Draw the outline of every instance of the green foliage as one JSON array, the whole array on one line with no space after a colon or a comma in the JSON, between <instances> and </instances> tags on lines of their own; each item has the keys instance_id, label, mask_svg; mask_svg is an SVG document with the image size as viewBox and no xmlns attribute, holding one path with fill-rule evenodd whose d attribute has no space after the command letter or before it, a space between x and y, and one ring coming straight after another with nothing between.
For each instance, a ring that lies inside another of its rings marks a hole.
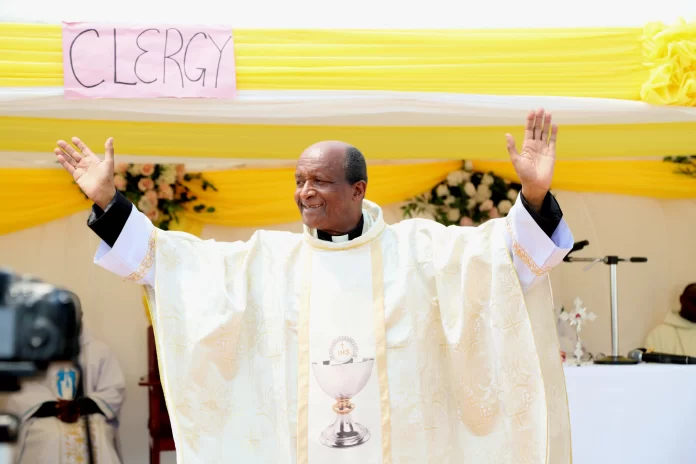
<instances>
[{"instance_id":1,"label":"green foliage","mask_svg":"<svg viewBox=\"0 0 696 464\"><path fill-rule=\"evenodd\" d=\"M684 156L668 156L663 158L663 161L672 163L676 165L675 173L692 177L696 179L696 155L688 155Z\"/></svg>"}]
</instances>

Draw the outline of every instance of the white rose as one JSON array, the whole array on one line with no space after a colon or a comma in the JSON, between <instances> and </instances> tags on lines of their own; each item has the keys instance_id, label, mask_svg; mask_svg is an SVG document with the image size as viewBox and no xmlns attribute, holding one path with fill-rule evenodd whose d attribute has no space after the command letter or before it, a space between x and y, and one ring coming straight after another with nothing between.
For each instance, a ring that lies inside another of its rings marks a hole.
<instances>
[{"instance_id":1,"label":"white rose","mask_svg":"<svg viewBox=\"0 0 696 464\"><path fill-rule=\"evenodd\" d=\"M442 184L438 186L436 190L436 195L440 197L445 197L449 195L449 190L447 186L443 184Z\"/></svg>"},{"instance_id":2,"label":"white rose","mask_svg":"<svg viewBox=\"0 0 696 464\"><path fill-rule=\"evenodd\" d=\"M492 209L494 205L492 200L488 199L487 198L479 207L480 211L484 212Z\"/></svg>"},{"instance_id":3,"label":"white rose","mask_svg":"<svg viewBox=\"0 0 696 464\"><path fill-rule=\"evenodd\" d=\"M454 222L459 220L461 216L459 209L455 208L451 208L447 213L447 217L450 221Z\"/></svg>"},{"instance_id":4,"label":"white rose","mask_svg":"<svg viewBox=\"0 0 696 464\"><path fill-rule=\"evenodd\" d=\"M469 160L466 160L464 164L464 169L467 171L472 171L473 167L473 162Z\"/></svg>"},{"instance_id":5,"label":"white rose","mask_svg":"<svg viewBox=\"0 0 696 464\"><path fill-rule=\"evenodd\" d=\"M143 195L138 202L137 206L140 211L145 214L149 213L155 209L155 205L145 196Z\"/></svg>"},{"instance_id":6,"label":"white rose","mask_svg":"<svg viewBox=\"0 0 696 464\"><path fill-rule=\"evenodd\" d=\"M460 170L456 171L450 173L447 177L447 181L448 185L453 186L458 186L462 184L466 180L465 177L469 174L464 171Z\"/></svg>"},{"instance_id":7,"label":"white rose","mask_svg":"<svg viewBox=\"0 0 696 464\"><path fill-rule=\"evenodd\" d=\"M476 187L471 182L467 182L464 187L464 192L465 192L467 196L472 197L476 194Z\"/></svg>"},{"instance_id":8,"label":"white rose","mask_svg":"<svg viewBox=\"0 0 696 464\"><path fill-rule=\"evenodd\" d=\"M176 172L173 170L167 170L159 173L161 174L158 177L156 182L158 186L161 185L170 185L175 183L176 179Z\"/></svg>"},{"instance_id":9,"label":"white rose","mask_svg":"<svg viewBox=\"0 0 696 464\"><path fill-rule=\"evenodd\" d=\"M471 178L471 173L469 172L464 171L460 171L462 174L462 182L468 182Z\"/></svg>"},{"instance_id":10,"label":"white rose","mask_svg":"<svg viewBox=\"0 0 696 464\"><path fill-rule=\"evenodd\" d=\"M423 197L425 201L429 202L432 198L432 193L431 191L427 191L427 192L423 194Z\"/></svg>"},{"instance_id":11,"label":"white rose","mask_svg":"<svg viewBox=\"0 0 696 464\"><path fill-rule=\"evenodd\" d=\"M514 189L510 189L507 193L507 198L511 201L516 201L518 195L518 191Z\"/></svg>"},{"instance_id":12,"label":"white rose","mask_svg":"<svg viewBox=\"0 0 696 464\"><path fill-rule=\"evenodd\" d=\"M489 186L493 184L494 183L494 179L491 175L487 174L485 174L482 178L481 183Z\"/></svg>"},{"instance_id":13,"label":"white rose","mask_svg":"<svg viewBox=\"0 0 696 464\"><path fill-rule=\"evenodd\" d=\"M467 208L470 210L476 207L477 203L475 199L471 198L467 201Z\"/></svg>"},{"instance_id":14,"label":"white rose","mask_svg":"<svg viewBox=\"0 0 696 464\"><path fill-rule=\"evenodd\" d=\"M447 205L452 205L456 200L456 198L455 197L450 195L442 202Z\"/></svg>"},{"instance_id":15,"label":"white rose","mask_svg":"<svg viewBox=\"0 0 696 464\"><path fill-rule=\"evenodd\" d=\"M497 207L500 213L503 214L507 214L510 210L512 206L512 205L511 201L507 200L503 200L501 201L500 201Z\"/></svg>"},{"instance_id":16,"label":"white rose","mask_svg":"<svg viewBox=\"0 0 696 464\"><path fill-rule=\"evenodd\" d=\"M476 193L476 200L481 203L491 197L491 192L490 188L486 185L482 183L478 186Z\"/></svg>"}]
</instances>

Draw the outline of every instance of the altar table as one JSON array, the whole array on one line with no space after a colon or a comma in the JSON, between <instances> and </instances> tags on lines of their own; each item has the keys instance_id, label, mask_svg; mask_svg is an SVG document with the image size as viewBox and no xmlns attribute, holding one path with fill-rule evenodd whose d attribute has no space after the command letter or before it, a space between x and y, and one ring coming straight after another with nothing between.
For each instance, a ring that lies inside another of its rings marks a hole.
<instances>
[{"instance_id":1,"label":"altar table","mask_svg":"<svg viewBox=\"0 0 696 464\"><path fill-rule=\"evenodd\" d=\"M606 366L594 365L564 368L570 410L573 453L573 464L696 464L696 365L676 365L642 364L625 366Z\"/></svg>"}]
</instances>

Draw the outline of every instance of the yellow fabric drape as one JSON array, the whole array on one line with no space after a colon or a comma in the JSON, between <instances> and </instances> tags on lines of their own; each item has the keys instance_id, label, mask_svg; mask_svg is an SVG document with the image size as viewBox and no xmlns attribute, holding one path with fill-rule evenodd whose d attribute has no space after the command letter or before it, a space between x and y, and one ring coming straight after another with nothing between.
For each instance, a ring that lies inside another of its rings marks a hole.
<instances>
[{"instance_id":1,"label":"yellow fabric drape","mask_svg":"<svg viewBox=\"0 0 696 464\"><path fill-rule=\"evenodd\" d=\"M381 90L495 94L502 95L550 95L644 100L654 104L695 105L696 101L696 77L694 73L694 51L696 47L696 24L682 21L672 27L653 22L641 28L514 29L494 30L336 30L234 29L238 89L243 90L295 89L318 90ZM63 86L61 30L59 25L5 24L0 25L0 86Z\"/></svg>"},{"instance_id":2,"label":"yellow fabric drape","mask_svg":"<svg viewBox=\"0 0 696 464\"><path fill-rule=\"evenodd\" d=\"M643 85L641 91L641 99L649 103L657 105L669 105L696 106L696 22L688 23L682 20L676 25L669 27L661 23L651 23L645 27L642 37L645 64L650 67L650 74L648 79Z\"/></svg>"},{"instance_id":3,"label":"yellow fabric drape","mask_svg":"<svg viewBox=\"0 0 696 464\"><path fill-rule=\"evenodd\" d=\"M294 185L294 168L279 169L247 169L204 173L205 177L218 188L219 192L203 191L194 183L189 186L203 202L216 207L216 213L197 213L190 211L181 215L181 223L172 223L172 229L180 230L199 235L204 224L216 224L233 227L259 227L300 220L299 214L293 200ZM54 220L86 209L91 206L67 174L59 169L0 169L0 182L3 187L2 201L0 205L0 234L6 234ZM369 184L368 193L370 199L380 204L387 204L400 201L423 192L444 179L447 174L461 165L459 161L398 165L392 166L381 165L368 167Z\"/></svg>"},{"instance_id":4,"label":"yellow fabric drape","mask_svg":"<svg viewBox=\"0 0 696 464\"><path fill-rule=\"evenodd\" d=\"M77 136L93 147L102 147L108 137L114 137L116 153L134 155L274 159L295 160L305 148L320 140L342 140L360 148L371 160L456 159L471 158L485 160L507 159L505 133L510 131L521 144L524 126L446 127L368 126L240 125L57 119L40 118L0 117L0 151L45 152L51 157L56 140ZM649 158L692 154L696 146L696 122L684 123L613 124L591 125L563 125L559 130L559 153L563 160L582 159Z\"/></svg>"},{"instance_id":5,"label":"yellow fabric drape","mask_svg":"<svg viewBox=\"0 0 696 464\"><path fill-rule=\"evenodd\" d=\"M644 160L642 161L560 161L556 163L552 189L561 190L642 196L666 199L696 198L696 179L687 176L675 174L676 165L658 160ZM492 171L509 181L520 182L510 162L476 161L473 166L476 170L485 172Z\"/></svg>"},{"instance_id":6,"label":"yellow fabric drape","mask_svg":"<svg viewBox=\"0 0 696 464\"><path fill-rule=\"evenodd\" d=\"M0 196L0 235L9 233L42 224L88 209L92 203L84 197L69 175L61 170L53 169L0 169L0 185L2 189Z\"/></svg>"},{"instance_id":7,"label":"yellow fabric drape","mask_svg":"<svg viewBox=\"0 0 696 464\"><path fill-rule=\"evenodd\" d=\"M466 93L572 96L639 99L641 86L649 78L649 71L643 64L639 28L573 29L452 30L300 30L234 29L238 89L243 90L282 89L427 91ZM61 31L60 25L1 24L0 32L0 86L63 86Z\"/></svg>"},{"instance_id":8,"label":"yellow fabric drape","mask_svg":"<svg viewBox=\"0 0 696 464\"><path fill-rule=\"evenodd\" d=\"M293 198L294 185L292 168L279 169L245 169L204 173L205 177L216 185L218 192L202 191L195 185L190 186L204 203L216 206L216 213L185 212L176 228L199 236L204 223L235 227L261 227L300 219ZM646 196L665 199L696 198L696 180L675 174L675 165L659 161L569 161L559 160L556 164L553 188L561 190ZM0 169L0 181L5 188L0 205L0 234L5 234L44 223L89 208L91 203L84 198L68 176L58 169ZM426 191L444 179L448 173L459 168L460 161L369 167L368 198L382 205L399 202ZM474 169L483 172L492 171L512 181L517 181L512 165L508 162L474 161Z\"/></svg>"},{"instance_id":9,"label":"yellow fabric drape","mask_svg":"<svg viewBox=\"0 0 696 464\"><path fill-rule=\"evenodd\" d=\"M204 204L215 205L216 212L211 214L186 213L189 219L203 221L208 224L238 227L250 227L263 226L300 220L300 216L293 199L295 189L294 168L282 168L278 169L248 169L210 172L205 174L205 178L215 185L219 192L204 191L198 186L189 186ZM424 192L444 179L449 172L458 169L461 165L460 161L453 162L393 165L368 166L368 180L367 199L383 205L398 202Z\"/></svg>"}]
</instances>

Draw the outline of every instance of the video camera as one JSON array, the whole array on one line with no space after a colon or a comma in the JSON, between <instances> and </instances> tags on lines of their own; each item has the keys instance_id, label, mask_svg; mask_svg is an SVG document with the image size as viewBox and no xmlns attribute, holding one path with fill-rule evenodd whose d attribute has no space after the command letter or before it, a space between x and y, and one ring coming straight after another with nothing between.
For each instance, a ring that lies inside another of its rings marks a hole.
<instances>
[{"instance_id":1,"label":"video camera","mask_svg":"<svg viewBox=\"0 0 696 464\"><path fill-rule=\"evenodd\" d=\"M0 392L14 392L20 389L20 378L35 376L45 371L51 362L76 360L80 351L80 339L82 315L80 302L76 295L64 289L58 288L30 276L15 274L9 271L0 269ZM0 456L3 444L15 442L18 428L18 420L12 416L0 413Z\"/></svg>"},{"instance_id":2,"label":"video camera","mask_svg":"<svg viewBox=\"0 0 696 464\"><path fill-rule=\"evenodd\" d=\"M81 315L80 300L71 292L58 288L32 277L14 274L5 270L0 270L0 391L16 391L19 387L18 377L31 376L46 369L49 363L55 361L69 361L77 358L80 349Z\"/></svg>"}]
</instances>

